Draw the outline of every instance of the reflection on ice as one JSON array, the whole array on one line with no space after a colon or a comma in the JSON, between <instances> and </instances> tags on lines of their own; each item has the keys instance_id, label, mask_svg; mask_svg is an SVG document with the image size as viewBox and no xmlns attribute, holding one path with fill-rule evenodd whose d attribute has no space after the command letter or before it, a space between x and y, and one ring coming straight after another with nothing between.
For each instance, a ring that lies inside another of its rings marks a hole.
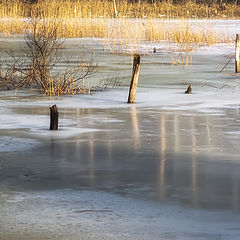
<instances>
[{"instance_id":1,"label":"reflection on ice","mask_svg":"<svg viewBox=\"0 0 240 240\"><path fill-rule=\"evenodd\" d=\"M165 124L165 118L164 114L161 114L160 117L160 163L161 161L160 168L160 198L163 199L165 198L165 164L166 160L165 156L166 152L166 141Z\"/></svg>"},{"instance_id":2,"label":"reflection on ice","mask_svg":"<svg viewBox=\"0 0 240 240\"><path fill-rule=\"evenodd\" d=\"M134 140L135 138L134 144L134 148L138 150L141 148L141 138L139 130L139 126L138 119L137 111L135 106L134 106L130 108L131 121L132 125L131 126L133 134Z\"/></svg>"},{"instance_id":3,"label":"reflection on ice","mask_svg":"<svg viewBox=\"0 0 240 240\"><path fill-rule=\"evenodd\" d=\"M196 153L197 153L196 150L197 143L196 141L195 128L193 116L191 116L190 119L191 124L192 140L192 174L192 187L191 185L192 191L192 204L193 206L197 206L197 201L198 197L197 196L198 191L197 190L197 174Z\"/></svg>"},{"instance_id":4,"label":"reflection on ice","mask_svg":"<svg viewBox=\"0 0 240 240\"><path fill-rule=\"evenodd\" d=\"M14 168L15 161L24 169L25 164L33 175L27 173L28 177L24 179L18 179L20 175L24 175L24 170L20 173L14 170L11 179L16 179L16 185L22 185L26 188L35 189L50 186L54 188L63 187L73 187L100 189L160 201L172 201L202 208L227 209L240 210L239 174L240 166L239 158L240 152L236 142L240 137L238 133L234 134L234 129L239 127L239 116L234 109L221 109L229 118L225 118L221 115L210 115L191 112L187 115L182 115L181 111L167 112L161 111L157 108L139 108L133 106L121 110L117 109L86 109L80 112L74 109L62 109L63 117L67 115L73 119L74 124L66 125L70 132L74 131L73 135L68 138L50 138L45 135L42 139L31 134L39 143L35 148L18 154L17 158L9 152L3 154L0 163L3 172L5 159L10 159L8 169ZM2 130L2 134L12 136L17 132L14 130ZM1 174L0 179L8 183L8 175ZM230 139L226 132L232 132ZM117 121L107 121L113 118ZM19 131L19 138L23 133Z\"/></svg>"},{"instance_id":5,"label":"reflection on ice","mask_svg":"<svg viewBox=\"0 0 240 240\"><path fill-rule=\"evenodd\" d=\"M90 134L88 143L89 145L89 153L90 169L90 185L91 187L95 187L95 154L94 149L95 151L94 146L94 135L92 134Z\"/></svg>"}]
</instances>

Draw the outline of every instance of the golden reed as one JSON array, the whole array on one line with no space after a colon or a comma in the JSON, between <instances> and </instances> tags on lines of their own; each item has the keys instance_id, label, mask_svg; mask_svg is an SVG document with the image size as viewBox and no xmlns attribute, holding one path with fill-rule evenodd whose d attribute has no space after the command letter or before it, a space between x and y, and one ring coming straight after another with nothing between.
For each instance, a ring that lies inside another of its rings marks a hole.
<instances>
[{"instance_id":1,"label":"golden reed","mask_svg":"<svg viewBox=\"0 0 240 240\"><path fill-rule=\"evenodd\" d=\"M164 40L172 42L182 43L189 42L207 44L212 44L222 42L226 42L230 40L226 33L220 33L221 37L207 26L206 27L193 27L186 23L186 19L195 18L234 18L240 15L240 7L235 5L211 5L211 6L189 2L179 5L172 4L170 1L164 2L154 1L154 3L143 1L137 3L129 2L126 0L116 0L117 18L114 9L113 1L103 0L40 0L36 3L32 4L18 0L2 0L0 3L0 32L7 35L12 34L24 34L28 27L28 23L27 18L52 19L57 19L60 23L59 32L59 36L70 37L94 37L107 39L111 39L111 42L117 42L122 41L122 44L139 43L142 41L156 42ZM167 19L178 19L172 24L167 23Z\"/></svg>"}]
</instances>

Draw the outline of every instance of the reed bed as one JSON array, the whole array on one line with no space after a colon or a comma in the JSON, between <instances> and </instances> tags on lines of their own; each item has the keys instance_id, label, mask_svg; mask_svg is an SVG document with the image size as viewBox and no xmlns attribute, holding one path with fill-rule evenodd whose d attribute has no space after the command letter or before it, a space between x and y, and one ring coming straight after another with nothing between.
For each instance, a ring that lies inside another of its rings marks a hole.
<instances>
[{"instance_id":1,"label":"reed bed","mask_svg":"<svg viewBox=\"0 0 240 240\"><path fill-rule=\"evenodd\" d=\"M141 1L142 4L130 2L126 0L116 1L117 15L114 9L113 1L103 0L40 0L36 3L32 4L18 0L2 0L0 4L0 32L7 35L14 34L24 35L28 28L28 18L49 19L50 22L54 19L59 22L58 36L67 38L86 37L93 37L105 39L105 44L109 45L112 49L118 50L119 46L122 50L130 45L139 47L142 43L148 41L152 43L164 41L179 43L182 49L191 47L198 45L209 45L217 43L228 42L232 40L225 32L217 33L208 26L197 26L193 24L189 24L188 19L195 18L229 17L233 18L240 14L240 7L235 5L211 5L211 6L189 2L179 5L175 5L169 2L164 2L154 1L154 3L150 3L146 1Z\"/></svg>"},{"instance_id":2,"label":"reed bed","mask_svg":"<svg viewBox=\"0 0 240 240\"><path fill-rule=\"evenodd\" d=\"M58 34L59 37L74 38L90 37L103 38L107 41L110 40L112 42L120 43L124 45L139 43L144 41L148 41L152 43L167 40L167 41L179 43L186 42L198 43L211 45L213 44L232 41L226 31L218 32L218 33L213 30L210 21L203 24L189 24L187 20L179 19L176 21L156 19L123 19L119 18L115 19L91 18L87 19L58 19L59 23ZM28 20L19 18L15 19L3 18L0 21L0 32L7 34L5 35L16 34L24 35L28 28Z\"/></svg>"},{"instance_id":3,"label":"reed bed","mask_svg":"<svg viewBox=\"0 0 240 240\"><path fill-rule=\"evenodd\" d=\"M37 13L39 17L49 17L72 18L97 18L95 17L111 18L115 16L114 7L114 1L104 0L39 0L34 4L30 4L30 1L14 0L1 0L0 5L0 17L27 17L33 13L31 12ZM191 17L200 18L238 18L240 14L240 6L233 4L198 4L195 2L190 1L182 2L179 4L174 4L170 1L153 1L151 2L143 0L137 2L125 0L116 0L117 17L138 18L160 18L158 17L173 18Z\"/></svg>"}]
</instances>

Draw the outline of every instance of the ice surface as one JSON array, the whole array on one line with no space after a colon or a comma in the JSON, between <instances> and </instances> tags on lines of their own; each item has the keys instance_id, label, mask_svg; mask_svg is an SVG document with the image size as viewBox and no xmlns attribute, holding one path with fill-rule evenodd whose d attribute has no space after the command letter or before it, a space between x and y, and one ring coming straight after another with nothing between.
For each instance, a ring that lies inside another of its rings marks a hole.
<instances>
[{"instance_id":1,"label":"ice surface","mask_svg":"<svg viewBox=\"0 0 240 240\"><path fill-rule=\"evenodd\" d=\"M94 109L115 108L148 107L158 107L159 109L170 110L184 110L187 114L187 110L192 111L212 113L212 114L221 112L221 108L229 107L232 108L237 108L240 103L240 92L236 90L228 88L226 89L210 89L207 87L197 87L193 89L193 94L183 94L187 87L187 85L176 88L167 88L166 86L161 89L147 88L140 88L137 90L136 101L135 105L127 104L128 89L112 90L108 90L95 93L92 95L81 95L58 97L49 99L45 97L37 101L18 101L18 99L11 101L2 99L0 106L8 105L10 107L45 107L45 113L49 106L56 103L59 109L73 109L96 108ZM28 124L30 120L25 118L25 115L18 114L16 115L8 114L10 115L3 114L1 122L5 123L0 127L5 128L16 128L16 124L23 128ZM47 125L48 117L46 116L39 116L31 115L33 127L34 126L40 125L40 129ZM72 120L62 119L63 125L68 121L72 122ZM107 121L115 121L114 119Z\"/></svg>"},{"instance_id":2,"label":"ice surface","mask_svg":"<svg viewBox=\"0 0 240 240\"><path fill-rule=\"evenodd\" d=\"M19 233L17 239L28 239L29 234L34 233L34 239L66 239L73 240L81 238L82 240L89 239L99 239L108 240L117 239L150 240L163 239L168 240L172 239L181 240L199 239L206 240L214 239L235 240L239 239L240 230L239 226L240 216L227 212L201 211L189 208L183 208L171 205L146 202L126 197L122 197L98 191L74 190L65 189L60 191L46 191L30 193L22 193L7 197L5 196L9 204L8 210L0 209L0 214L5 218L0 220L0 229L3 228L4 232L0 230L0 237L3 240L16 236L12 230Z\"/></svg>"},{"instance_id":3,"label":"ice surface","mask_svg":"<svg viewBox=\"0 0 240 240\"><path fill-rule=\"evenodd\" d=\"M234 43L203 47L191 54L193 58L191 65L173 65L170 57L166 50L168 43L144 43L141 47L148 55L143 55L135 104L127 104L128 86L131 78L132 58L127 54L113 55L103 44L101 39L67 39L64 54L71 57L74 63L82 48L88 55L94 48L101 70L92 80L88 80L90 85L96 85L100 79L105 79L107 74L119 72L121 77L126 77L127 81L124 89L112 89L87 95L56 97L47 97L33 92L21 91L14 92L8 91L0 93L0 239L5 240L90 239L177 240L221 240L232 240L239 239L240 179L240 153L239 148L240 110L239 74L234 74L234 61L230 61L227 67L220 73L221 69L234 54ZM59 131L49 131L49 106L56 104L60 112ZM221 26L226 25L232 37L238 32L239 20L217 21L212 21L212 27L221 32ZM17 48L19 39L5 39L0 48ZM193 86L193 94L183 94L190 82ZM191 21L193 26L205 24L205 20ZM154 45L158 52L153 56L152 49ZM172 57L177 58L179 53L175 52Z\"/></svg>"},{"instance_id":4,"label":"ice surface","mask_svg":"<svg viewBox=\"0 0 240 240\"><path fill-rule=\"evenodd\" d=\"M37 145L37 141L35 141L32 139L27 139L19 138L21 139L9 137L3 136L5 137L0 137L0 152L4 152L21 151L25 151Z\"/></svg>"}]
</instances>

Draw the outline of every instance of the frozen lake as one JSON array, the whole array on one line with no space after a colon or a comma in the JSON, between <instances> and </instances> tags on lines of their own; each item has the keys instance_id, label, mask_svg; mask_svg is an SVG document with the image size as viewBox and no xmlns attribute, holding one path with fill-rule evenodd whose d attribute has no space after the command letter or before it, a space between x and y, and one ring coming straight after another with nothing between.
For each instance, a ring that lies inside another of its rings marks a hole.
<instances>
[{"instance_id":1,"label":"frozen lake","mask_svg":"<svg viewBox=\"0 0 240 240\"><path fill-rule=\"evenodd\" d=\"M238 240L240 235L240 150L238 146L240 139L240 107L239 75L234 75L234 62L230 61L225 72L219 71L234 53L234 44L224 44L209 48L203 48L192 54L192 64L188 66L182 65L172 65L170 56L159 46L156 55L143 55L136 101L135 105L127 105L128 88L112 89L88 95L69 96L54 98L45 97L29 92L0 92L0 240L47 239L140 239L153 240L157 239L200 240ZM82 46L87 53L93 47L100 66L100 72L89 84L96 84L97 80L117 71L130 82L131 70L131 58L125 54L115 55L103 47L100 40L74 39L66 41L65 54L71 56L74 62ZM56 132L49 132L49 106L55 103L59 106L60 118L60 130ZM2 38L2 47L16 48L19 40L11 41ZM193 84L193 95L184 95L188 82Z\"/></svg>"}]
</instances>

